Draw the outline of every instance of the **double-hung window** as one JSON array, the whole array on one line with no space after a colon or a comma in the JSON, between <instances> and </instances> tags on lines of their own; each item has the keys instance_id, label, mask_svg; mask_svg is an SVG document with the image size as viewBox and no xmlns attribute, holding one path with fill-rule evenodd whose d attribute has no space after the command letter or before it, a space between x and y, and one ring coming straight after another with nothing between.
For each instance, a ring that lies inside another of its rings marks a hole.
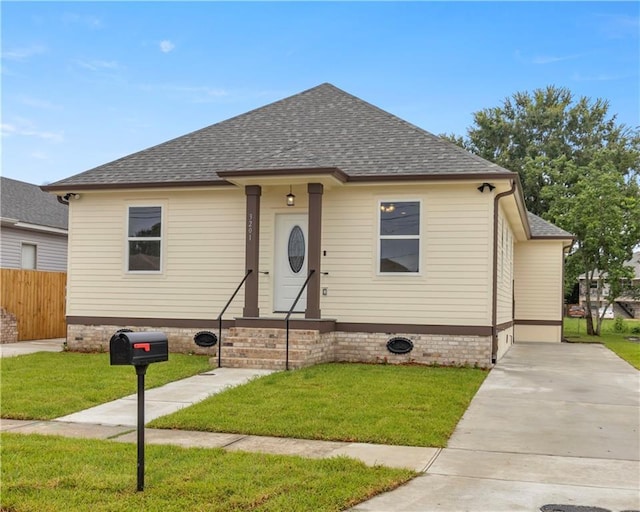
<instances>
[{"instance_id":1,"label":"double-hung window","mask_svg":"<svg viewBox=\"0 0 640 512\"><path fill-rule=\"evenodd\" d=\"M161 272L162 231L162 206L129 206L128 211L128 264L127 269L131 272Z\"/></svg>"},{"instance_id":2,"label":"double-hung window","mask_svg":"<svg viewBox=\"0 0 640 512\"><path fill-rule=\"evenodd\" d=\"M380 273L419 273L420 253L420 201L407 201L405 202L381 202L379 216L379 265L378 269Z\"/></svg>"}]
</instances>

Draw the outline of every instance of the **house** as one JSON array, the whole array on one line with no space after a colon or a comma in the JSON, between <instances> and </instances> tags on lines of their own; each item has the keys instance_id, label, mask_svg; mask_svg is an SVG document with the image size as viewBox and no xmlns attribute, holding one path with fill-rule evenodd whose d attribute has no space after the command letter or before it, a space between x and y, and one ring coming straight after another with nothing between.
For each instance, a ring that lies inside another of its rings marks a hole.
<instances>
[{"instance_id":1,"label":"house","mask_svg":"<svg viewBox=\"0 0 640 512\"><path fill-rule=\"evenodd\" d=\"M66 330L64 306L67 262L67 223L68 213L67 206L59 202L56 197L42 191L38 186L9 178L0 177L0 266L2 273L0 295L0 343L9 343L19 341L63 336Z\"/></svg>"},{"instance_id":2,"label":"house","mask_svg":"<svg viewBox=\"0 0 640 512\"><path fill-rule=\"evenodd\" d=\"M590 284L591 288L591 312L601 314L606 306L605 318L640 318L640 301L637 297L624 295L616 298L611 306L607 307L607 302L606 298L609 293L609 286L606 281L596 271ZM635 287L640 287L640 251L634 251L632 258L624 265L632 268L634 276L630 284ZM586 295L586 287L587 285L586 274L579 275L579 297L580 305L586 305L587 300Z\"/></svg>"},{"instance_id":3,"label":"house","mask_svg":"<svg viewBox=\"0 0 640 512\"><path fill-rule=\"evenodd\" d=\"M0 232L2 240L0 255L0 267L53 271L67 271L68 211L67 206L57 201L56 197L42 191L39 186L8 178L0 177Z\"/></svg>"},{"instance_id":4,"label":"house","mask_svg":"<svg viewBox=\"0 0 640 512\"><path fill-rule=\"evenodd\" d=\"M114 331L121 328L161 330L167 333L172 351L194 351L193 336L201 330L216 330L216 319L238 286L239 292L222 319L221 365L282 367L286 356L294 367L325 361L370 361L492 365L515 341L562 341L563 259L573 236L527 212L517 174L482 159L329 84L322 85L47 186L42 189L58 195L74 194L69 206L71 234L68 289L68 342L71 348L83 350L105 349ZM285 317L300 294L289 323L290 350L287 357Z\"/></svg>"}]
</instances>

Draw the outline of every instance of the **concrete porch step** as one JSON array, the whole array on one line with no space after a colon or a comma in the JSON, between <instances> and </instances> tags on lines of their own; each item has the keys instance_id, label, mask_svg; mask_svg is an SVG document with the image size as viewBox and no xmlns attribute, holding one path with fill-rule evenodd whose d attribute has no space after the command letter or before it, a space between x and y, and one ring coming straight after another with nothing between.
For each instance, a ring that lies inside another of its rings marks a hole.
<instances>
[{"instance_id":1,"label":"concrete porch step","mask_svg":"<svg viewBox=\"0 0 640 512\"><path fill-rule=\"evenodd\" d=\"M286 350L284 347L280 348L267 348L247 346L248 347L227 346L223 346L221 352L222 358L227 357L269 359L273 359L277 360L284 359L286 355ZM303 360L309 352L305 350L293 349L290 346L289 355L290 360L295 359Z\"/></svg>"},{"instance_id":2,"label":"concrete porch step","mask_svg":"<svg viewBox=\"0 0 640 512\"><path fill-rule=\"evenodd\" d=\"M238 357L221 357L221 368L236 368L257 369L280 370L284 370L286 365L285 358L278 359L250 358ZM304 362L299 360L297 361L290 358L289 363L289 369L296 369L305 366ZM217 365L217 358L212 358L211 361L213 365Z\"/></svg>"}]
</instances>

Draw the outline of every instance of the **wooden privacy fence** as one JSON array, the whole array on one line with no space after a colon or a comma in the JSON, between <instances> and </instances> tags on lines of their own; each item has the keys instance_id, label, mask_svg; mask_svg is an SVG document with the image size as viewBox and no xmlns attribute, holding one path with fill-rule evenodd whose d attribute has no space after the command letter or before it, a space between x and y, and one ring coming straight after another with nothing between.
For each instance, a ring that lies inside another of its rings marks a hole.
<instances>
[{"instance_id":1,"label":"wooden privacy fence","mask_svg":"<svg viewBox=\"0 0 640 512\"><path fill-rule=\"evenodd\" d=\"M15 316L17 320L18 334L18 341L66 337L65 301L66 291L66 273L2 268L0 272L1 295L0 300L2 308Z\"/></svg>"}]
</instances>

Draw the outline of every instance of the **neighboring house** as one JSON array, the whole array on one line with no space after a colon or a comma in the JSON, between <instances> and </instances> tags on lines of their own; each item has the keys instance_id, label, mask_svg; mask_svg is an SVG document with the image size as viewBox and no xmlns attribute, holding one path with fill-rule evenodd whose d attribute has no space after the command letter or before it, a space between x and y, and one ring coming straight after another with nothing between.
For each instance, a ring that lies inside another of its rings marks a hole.
<instances>
[{"instance_id":1,"label":"neighboring house","mask_svg":"<svg viewBox=\"0 0 640 512\"><path fill-rule=\"evenodd\" d=\"M168 334L171 350L195 350L192 338L200 329L216 330L216 318L246 274L247 280L223 320L222 366L283 367L285 314L308 279L291 321L290 356L293 367L325 361L368 361L490 365L503 355L514 341L562 341L563 271L564 254L573 236L526 211L518 175L484 160L331 85L325 84L42 188L58 195L77 194L70 204L70 248L67 315L69 345L80 350L105 349L114 330L122 328L161 330ZM389 352L387 342L397 337L390 347L413 349L404 355Z\"/></svg>"},{"instance_id":2,"label":"neighboring house","mask_svg":"<svg viewBox=\"0 0 640 512\"><path fill-rule=\"evenodd\" d=\"M625 318L640 318L640 301L638 297L628 296L616 297L612 305L607 307L605 314L608 318L618 317ZM609 287L605 280L600 278L599 274L596 273L591 284L591 308L592 312L601 314L603 309L607 306L607 302L606 297L609 292ZM640 251L635 251L632 257L629 261L625 262L625 266L632 267L634 274L631 284L636 287L640 287ZM587 301L586 296L586 276L583 274L579 276L580 305L585 305ZM600 299L598 301L598 291Z\"/></svg>"},{"instance_id":3,"label":"neighboring house","mask_svg":"<svg viewBox=\"0 0 640 512\"><path fill-rule=\"evenodd\" d=\"M67 272L68 208L53 196L42 191L39 186L7 178L0 177L0 197L0 233L1 239L0 268L18 268L35 270L58 271Z\"/></svg>"},{"instance_id":4,"label":"neighboring house","mask_svg":"<svg viewBox=\"0 0 640 512\"><path fill-rule=\"evenodd\" d=\"M0 343L9 343L18 341L63 336L66 330L64 306L65 302L65 273L67 269L68 211L67 206L59 202L56 197L44 192L36 185L1 177L0 182L0 267L2 271L0 294Z\"/></svg>"}]
</instances>

